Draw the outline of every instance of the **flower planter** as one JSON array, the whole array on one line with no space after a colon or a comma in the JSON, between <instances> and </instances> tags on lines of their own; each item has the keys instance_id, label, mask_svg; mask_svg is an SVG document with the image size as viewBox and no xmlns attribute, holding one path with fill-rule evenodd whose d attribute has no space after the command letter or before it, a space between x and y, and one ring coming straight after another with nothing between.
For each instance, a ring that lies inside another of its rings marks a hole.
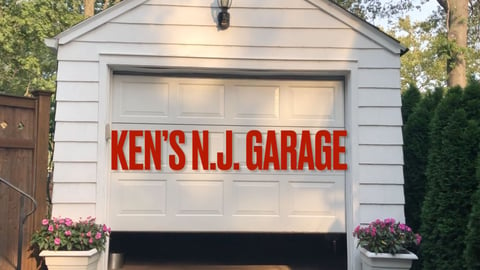
<instances>
[{"instance_id":1,"label":"flower planter","mask_svg":"<svg viewBox=\"0 0 480 270\"><path fill-rule=\"evenodd\" d=\"M360 248L361 259L362 263L362 270L406 270L410 269L413 261L419 259L416 255L410 252L406 253L398 254L393 255L388 253L378 253L370 252L363 248Z\"/></svg>"},{"instance_id":2,"label":"flower planter","mask_svg":"<svg viewBox=\"0 0 480 270\"><path fill-rule=\"evenodd\" d=\"M40 256L45 258L45 262L49 270L88 270L97 270L97 263L100 255L97 249L92 249L85 251L53 251L45 250L40 253Z\"/></svg>"}]
</instances>

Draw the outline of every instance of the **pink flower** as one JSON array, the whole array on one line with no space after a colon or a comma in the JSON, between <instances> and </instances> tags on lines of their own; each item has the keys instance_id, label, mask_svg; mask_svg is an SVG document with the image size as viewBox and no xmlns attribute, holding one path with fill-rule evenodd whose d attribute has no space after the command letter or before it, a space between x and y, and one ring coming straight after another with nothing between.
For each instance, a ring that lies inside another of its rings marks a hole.
<instances>
[{"instance_id":1,"label":"pink flower","mask_svg":"<svg viewBox=\"0 0 480 270\"><path fill-rule=\"evenodd\" d=\"M85 235L84 233L81 233L81 234L82 239Z\"/></svg>"},{"instance_id":2,"label":"pink flower","mask_svg":"<svg viewBox=\"0 0 480 270\"><path fill-rule=\"evenodd\" d=\"M64 224L65 223L65 219L61 218L63 219L59 219L58 222L60 224Z\"/></svg>"},{"instance_id":3,"label":"pink flower","mask_svg":"<svg viewBox=\"0 0 480 270\"><path fill-rule=\"evenodd\" d=\"M49 232L53 232L54 229L52 225L49 225L48 230Z\"/></svg>"},{"instance_id":4,"label":"pink flower","mask_svg":"<svg viewBox=\"0 0 480 270\"><path fill-rule=\"evenodd\" d=\"M102 232L107 232L108 231L108 227L104 224L102 230L104 231Z\"/></svg>"},{"instance_id":5,"label":"pink flower","mask_svg":"<svg viewBox=\"0 0 480 270\"><path fill-rule=\"evenodd\" d=\"M70 218L66 218L65 221L65 225L68 227L72 226L73 222Z\"/></svg>"},{"instance_id":6,"label":"pink flower","mask_svg":"<svg viewBox=\"0 0 480 270\"><path fill-rule=\"evenodd\" d=\"M71 232L72 231L68 230L66 231L65 232L66 237L67 236L71 236Z\"/></svg>"},{"instance_id":7,"label":"pink flower","mask_svg":"<svg viewBox=\"0 0 480 270\"><path fill-rule=\"evenodd\" d=\"M102 234L99 232L97 232L95 236L95 240L96 238L97 240L101 238Z\"/></svg>"},{"instance_id":8,"label":"pink flower","mask_svg":"<svg viewBox=\"0 0 480 270\"><path fill-rule=\"evenodd\" d=\"M92 244L93 242L93 238L90 238L88 242L90 243L88 244Z\"/></svg>"},{"instance_id":9,"label":"pink flower","mask_svg":"<svg viewBox=\"0 0 480 270\"><path fill-rule=\"evenodd\" d=\"M89 237L91 237L91 231L87 232L86 236Z\"/></svg>"},{"instance_id":10,"label":"pink flower","mask_svg":"<svg viewBox=\"0 0 480 270\"><path fill-rule=\"evenodd\" d=\"M54 244L58 246L58 244L59 246L61 242L60 238L55 238L54 243Z\"/></svg>"},{"instance_id":11,"label":"pink flower","mask_svg":"<svg viewBox=\"0 0 480 270\"><path fill-rule=\"evenodd\" d=\"M48 225L49 224L49 220L47 219L43 219L42 221L42 225Z\"/></svg>"},{"instance_id":12,"label":"pink flower","mask_svg":"<svg viewBox=\"0 0 480 270\"><path fill-rule=\"evenodd\" d=\"M422 238L419 234L414 235L416 236L416 244L419 245L420 245Z\"/></svg>"},{"instance_id":13,"label":"pink flower","mask_svg":"<svg viewBox=\"0 0 480 270\"><path fill-rule=\"evenodd\" d=\"M372 237L375 237L376 233L376 229L377 228L373 227L370 233Z\"/></svg>"},{"instance_id":14,"label":"pink flower","mask_svg":"<svg viewBox=\"0 0 480 270\"><path fill-rule=\"evenodd\" d=\"M383 221L388 224L391 223L389 224L394 224L395 223L395 219L393 218L388 218Z\"/></svg>"}]
</instances>

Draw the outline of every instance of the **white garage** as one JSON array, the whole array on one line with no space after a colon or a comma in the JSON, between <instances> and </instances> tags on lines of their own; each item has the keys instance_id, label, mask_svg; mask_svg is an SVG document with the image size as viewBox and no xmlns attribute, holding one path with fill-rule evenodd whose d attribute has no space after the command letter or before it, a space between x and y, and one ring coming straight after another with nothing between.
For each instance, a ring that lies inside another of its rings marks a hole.
<instances>
[{"instance_id":1,"label":"white garage","mask_svg":"<svg viewBox=\"0 0 480 270\"><path fill-rule=\"evenodd\" d=\"M112 130L123 131L135 130L164 131L180 130L185 133L185 143L182 147L185 153L186 165L182 170L172 170L167 164L173 151L167 144L162 147L161 170L144 170L140 172L128 168L112 171L109 192L109 221L114 230L127 231L150 231L289 232L345 232L345 171L309 169L308 164L299 164L295 170L280 170L272 165L266 170L249 170L246 165L246 133L252 130L260 131L265 139L268 130L275 131L278 142L274 151L280 152L280 131L294 131L298 136L296 147L298 161L300 154L301 131L309 131L314 141L317 130L344 130L343 81L333 81L223 79L185 78L150 76L127 76L115 75L113 86L113 97ZM231 130L233 134L233 160L239 162L239 169L217 170L192 168L192 134L195 130L209 132L208 156L215 158L217 152L225 152L225 131ZM143 163L145 149L137 152L136 163ZM138 147L144 146L143 137L136 137ZM125 141L124 152L129 158L129 142Z\"/></svg>"},{"instance_id":2,"label":"white garage","mask_svg":"<svg viewBox=\"0 0 480 270\"><path fill-rule=\"evenodd\" d=\"M125 0L113 7L48 40L47 45L57 51L58 67L52 211L54 216L82 217L96 216L98 221L108 223L114 231L167 233L248 233L341 234L345 241L348 270L360 269L359 255L351 233L357 225L384 218L404 219L402 129L400 87L400 57L406 49L396 40L328 0L234 0L230 9L230 26L224 30L216 23L220 9L216 1L194 0ZM326 140L324 134L333 134L332 149L326 148L327 142L317 144L316 139ZM231 147L231 166L220 166L219 152L227 159ZM331 162L343 163L347 168L324 167L330 154ZM108 269L105 257L99 265L101 270ZM335 140L337 132L346 131L346 135Z\"/></svg>"}]
</instances>

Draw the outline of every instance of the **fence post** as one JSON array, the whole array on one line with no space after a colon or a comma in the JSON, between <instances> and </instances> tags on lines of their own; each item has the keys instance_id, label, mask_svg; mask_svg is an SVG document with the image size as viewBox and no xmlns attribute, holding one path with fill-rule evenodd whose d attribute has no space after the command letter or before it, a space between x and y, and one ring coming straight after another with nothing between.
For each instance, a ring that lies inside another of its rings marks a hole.
<instances>
[{"instance_id":1,"label":"fence post","mask_svg":"<svg viewBox=\"0 0 480 270\"><path fill-rule=\"evenodd\" d=\"M49 125L50 120L51 100L51 96L54 92L48 91L37 90L32 92L32 94L36 100L36 110L35 114L36 124L35 145L34 156L33 195L36 199L38 203L37 211L33 214L33 218L29 219L28 231L25 235L27 236L24 242L28 247L32 233L40 227L41 221L47 213L47 195L48 159ZM36 264L35 260L26 260L27 256L24 260L25 269L36 269Z\"/></svg>"}]
</instances>

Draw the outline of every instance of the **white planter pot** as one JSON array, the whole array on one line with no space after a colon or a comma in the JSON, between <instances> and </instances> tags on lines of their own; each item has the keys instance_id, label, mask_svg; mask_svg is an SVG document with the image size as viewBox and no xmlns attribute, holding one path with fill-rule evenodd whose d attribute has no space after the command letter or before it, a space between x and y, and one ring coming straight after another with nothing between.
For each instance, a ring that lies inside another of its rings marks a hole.
<instances>
[{"instance_id":1,"label":"white planter pot","mask_svg":"<svg viewBox=\"0 0 480 270\"><path fill-rule=\"evenodd\" d=\"M97 270L97 263L100 255L97 249L93 249L86 251L52 251L44 250L39 255L45 258L45 262L49 270L68 270L72 269L79 270Z\"/></svg>"},{"instance_id":2,"label":"white planter pot","mask_svg":"<svg viewBox=\"0 0 480 270\"><path fill-rule=\"evenodd\" d=\"M406 270L410 269L413 261L419 259L416 255L410 252L406 254L397 254L393 255L388 253L378 253L370 252L363 248L360 248L361 259L362 263L362 270Z\"/></svg>"}]
</instances>

